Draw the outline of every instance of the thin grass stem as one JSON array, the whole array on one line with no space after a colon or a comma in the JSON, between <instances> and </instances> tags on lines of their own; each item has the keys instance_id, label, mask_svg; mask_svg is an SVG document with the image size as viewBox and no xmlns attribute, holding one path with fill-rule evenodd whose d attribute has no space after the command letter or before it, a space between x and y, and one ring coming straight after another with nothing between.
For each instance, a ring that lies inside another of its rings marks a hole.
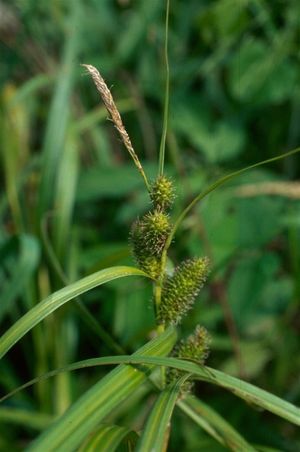
<instances>
[{"instance_id":1,"label":"thin grass stem","mask_svg":"<svg viewBox=\"0 0 300 452\"><path fill-rule=\"evenodd\" d=\"M164 54L166 74L165 87L164 111L162 135L160 144L159 157L159 168L158 172L159 176L162 176L164 172L165 148L168 125L169 107L169 96L170 74L169 64L168 49L168 38L169 24L169 20L170 0L167 0L166 8L165 31L165 37Z\"/></svg>"}]
</instances>

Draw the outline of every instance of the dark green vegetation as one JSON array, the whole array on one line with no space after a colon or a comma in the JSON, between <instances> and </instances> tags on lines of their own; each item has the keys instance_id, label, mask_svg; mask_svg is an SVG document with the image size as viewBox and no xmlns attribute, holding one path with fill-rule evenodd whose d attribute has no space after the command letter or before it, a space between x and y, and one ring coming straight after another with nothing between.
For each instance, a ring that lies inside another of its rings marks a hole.
<instances>
[{"instance_id":1,"label":"dark green vegetation","mask_svg":"<svg viewBox=\"0 0 300 452\"><path fill-rule=\"evenodd\" d=\"M191 362L166 358L176 340L173 329L149 344L155 327L150 279L140 277L120 279L83 294L85 289L133 273L128 241L131 224L151 208L142 179L119 140L94 87L79 63L89 63L99 68L110 87L136 151L151 182L156 178L164 98L164 4L160 0L118 1L12 1L0 3L1 156L0 305L1 335L39 302L46 298L45 310L37 315L46 319L24 336L0 362L0 383L3 396L30 379L87 358L100 359L76 366L82 369L39 381L0 404L0 450L22 450L85 392L83 403L70 414L77 421L75 432L97 426L85 410L101 410L98 420L107 424L96 432L103 451L110 438L134 444L146 421L168 420L178 394L180 380L156 398L142 371L156 364L181 365L174 373L186 375L185 371L197 375L194 392L197 397L178 402L173 415L169 451L267 450L293 452L300 449L299 428L294 424L298 413L229 377ZM300 145L299 2L250 0L186 1L172 0L169 35L171 82L170 120L167 141L165 169L176 185L176 197L172 213L174 219L197 194L221 176ZM300 307L299 186L294 182L299 176L298 154L245 173L215 191L192 209L179 227L169 252L169 269L188 258L209 256L212 271L195 305L178 330L179 338L188 336L200 323L212 336L208 366L247 381L298 406L300 402ZM73 447L65 421L54 433L48 433L48 451L63 434L69 448ZM19 334L18 328L0 344L1 353L12 346ZM133 362L138 368L122 366L113 371L98 364L115 364ZM84 289L81 282L47 299L49 295L86 276ZM50 315L49 300L57 306L72 300ZM147 423L144 450L151 439L151 429ZM235 391L237 395L204 381L212 381ZM100 357L119 355L104 362ZM115 266L119 269L106 272L101 270ZM137 358L121 357L137 352ZM36 321L30 313L28 323Z\"/></svg>"}]
</instances>

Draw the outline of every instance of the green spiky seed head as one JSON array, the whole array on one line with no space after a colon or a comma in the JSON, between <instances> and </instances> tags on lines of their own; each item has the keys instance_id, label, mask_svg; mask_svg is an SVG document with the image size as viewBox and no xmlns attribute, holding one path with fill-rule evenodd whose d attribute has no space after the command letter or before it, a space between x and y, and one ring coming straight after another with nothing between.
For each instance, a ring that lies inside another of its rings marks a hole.
<instances>
[{"instance_id":1,"label":"green spiky seed head","mask_svg":"<svg viewBox=\"0 0 300 452\"><path fill-rule=\"evenodd\" d=\"M153 204L156 209L160 209L162 210L169 209L173 203L175 197L173 185L172 181L168 178L163 175L157 178L151 187L150 193L150 197Z\"/></svg>"},{"instance_id":2,"label":"green spiky seed head","mask_svg":"<svg viewBox=\"0 0 300 452\"><path fill-rule=\"evenodd\" d=\"M171 227L168 215L158 210L154 210L149 212L134 223L131 230L130 239L133 248L133 252L138 262L146 257L153 256L158 257L161 253L171 230Z\"/></svg>"},{"instance_id":3,"label":"green spiky seed head","mask_svg":"<svg viewBox=\"0 0 300 452\"><path fill-rule=\"evenodd\" d=\"M190 335L186 340L182 340L179 344L176 353L176 357L181 358L195 360L203 365L207 357L208 357L210 341L210 337L207 331L204 327L197 325L193 334Z\"/></svg>"},{"instance_id":4,"label":"green spiky seed head","mask_svg":"<svg viewBox=\"0 0 300 452\"><path fill-rule=\"evenodd\" d=\"M149 257L144 257L136 258L138 267L146 272L151 278L156 279L159 277L161 269L161 259L154 256L147 256Z\"/></svg>"},{"instance_id":5,"label":"green spiky seed head","mask_svg":"<svg viewBox=\"0 0 300 452\"><path fill-rule=\"evenodd\" d=\"M192 307L196 298L206 279L209 272L209 262L207 258L195 258L183 262L183 263L176 268L173 275L165 279L162 290L161 302L159 307L158 318L159 322L166 324L178 324L182 318Z\"/></svg>"},{"instance_id":6,"label":"green spiky seed head","mask_svg":"<svg viewBox=\"0 0 300 452\"><path fill-rule=\"evenodd\" d=\"M210 336L205 328L201 326L197 325L193 334L190 335L187 339L180 341L178 345L173 349L172 356L182 359L189 359L195 361L203 366L209 354L209 348L211 340ZM171 383L181 377L182 373L178 370L169 368L167 372L167 382ZM187 393L191 391L193 384L191 381L187 381L184 385L182 389L182 393Z\"/></svg>"}]
</instances>

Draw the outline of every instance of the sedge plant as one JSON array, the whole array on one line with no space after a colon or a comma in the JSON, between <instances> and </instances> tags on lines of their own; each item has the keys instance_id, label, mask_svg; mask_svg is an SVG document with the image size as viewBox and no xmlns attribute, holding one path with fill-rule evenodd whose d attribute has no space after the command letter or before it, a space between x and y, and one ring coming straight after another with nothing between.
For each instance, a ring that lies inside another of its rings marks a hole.
<instances>
[{"instance_id":1,"label":"sedge plant","mask_svg":"<svg viewBox=\"0 0 300 452\"><path fill-rule=\"evenodd\" d=\"M254 451L260 449L248 441L211 407L193 395L193 382L197 380L219 386L239 397L296 425L300 425L300 409L288 402L255 386L207 366L207 359L210 349L210 333L200 324L185 338L178 339L180 325L184 317L189 315L210 273L210 262L206 256L195 256L177 263L171 270L168 265L168 253L177 230L186 216L194 206L211 192L231 179L252 168L269 163L298 152L299 148L224 176L194 198L188 206L174 219L171 209L176 201L176 185L164 172L165 146L168 123L169 91L168 34L169 0L167 3L165 53L167 71L163 128L159 156L157 176L153 181L149 180L129 137L110 91L98 70L90 65L83 65L92 78L112 121L143 180L149 197L149 210L133 222L129 235L129 243L136 267L117 266L101 270L64 287L43 300L21 317L0 339L0 354L1 358L29 331L66 303L86 292L115 279L134 276L147 278L153 288L152 305L155 315L155 321L153 338L131 355L121 354L114 356L100 357L77 362L38 377L4 396L3 401L17 392L33 384L62 373L95 366L116 366L86 392L34 440L26 450L31 451L107 451L120 450L121 445L127 450L163 452L167 450L173 423L173 417L175 406L224 447L233 451ZM123 403L144 388L154 401L141 431L135 431L134 426L115 425L107 420Z\"/></svg>"}]
</instances>

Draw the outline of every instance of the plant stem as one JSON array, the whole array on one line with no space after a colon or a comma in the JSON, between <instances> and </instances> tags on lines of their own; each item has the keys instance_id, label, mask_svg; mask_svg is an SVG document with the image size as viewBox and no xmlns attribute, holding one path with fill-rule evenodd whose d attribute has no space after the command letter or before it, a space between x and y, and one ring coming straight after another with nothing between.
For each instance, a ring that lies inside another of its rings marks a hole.
<instances>
[{"instance_id":1,"label":"plant stem","mask_svg":"<svg viewBox=\"0 0 300 452\"><path fill-rule=\"evenodd\" d=\"M167 255L165 251L162 256L161 263L161 268L160 275L158 279L154 284L154 289L155 311L156 317L158 320L158 315L161 302L162 289L164 276L165 275L166 259ZM166 385L166 369L163 367L161 367L161 382L162 390ZM156 330L158 335L162 334L165 330L165 326L162 322L157 324L157 328Z\"/></svg>"},{"instance_id":2,"label":"plant stem","mask_svg":"<svg viewBox=\"0 0 300 452\"><path fill-rule=\"evenodd\" d=\"M165 150L166 139L168 123L169 105L169 96L170 74L169 68L168 49L168 40L169 18L170 0L167 0L166 8L165 31L165 37L164 54L166 69L165 93L164 106L163 128L160 146L159 157L159 172L158 170L159 177L163 175L164 168Z\"/></svg>"},{"instance_id":3,"label":"plant stem","mask_svg":"<svg viewBox=\"0 0 300 452\"><path fill-rule=\"evenodd\" d=\"M162 283L163 276L163 272L161 270L161 274L159 278L154 284L154 295L155 309L156 319L158 319L159 308L161 303ZM161 382L161 389L164 389L165 385L165 368L161 366L160 370ZM164 324L158 322L156 330L158 335L162 334L164 332L165 328Z\"/></svg>"}]
</instances>

